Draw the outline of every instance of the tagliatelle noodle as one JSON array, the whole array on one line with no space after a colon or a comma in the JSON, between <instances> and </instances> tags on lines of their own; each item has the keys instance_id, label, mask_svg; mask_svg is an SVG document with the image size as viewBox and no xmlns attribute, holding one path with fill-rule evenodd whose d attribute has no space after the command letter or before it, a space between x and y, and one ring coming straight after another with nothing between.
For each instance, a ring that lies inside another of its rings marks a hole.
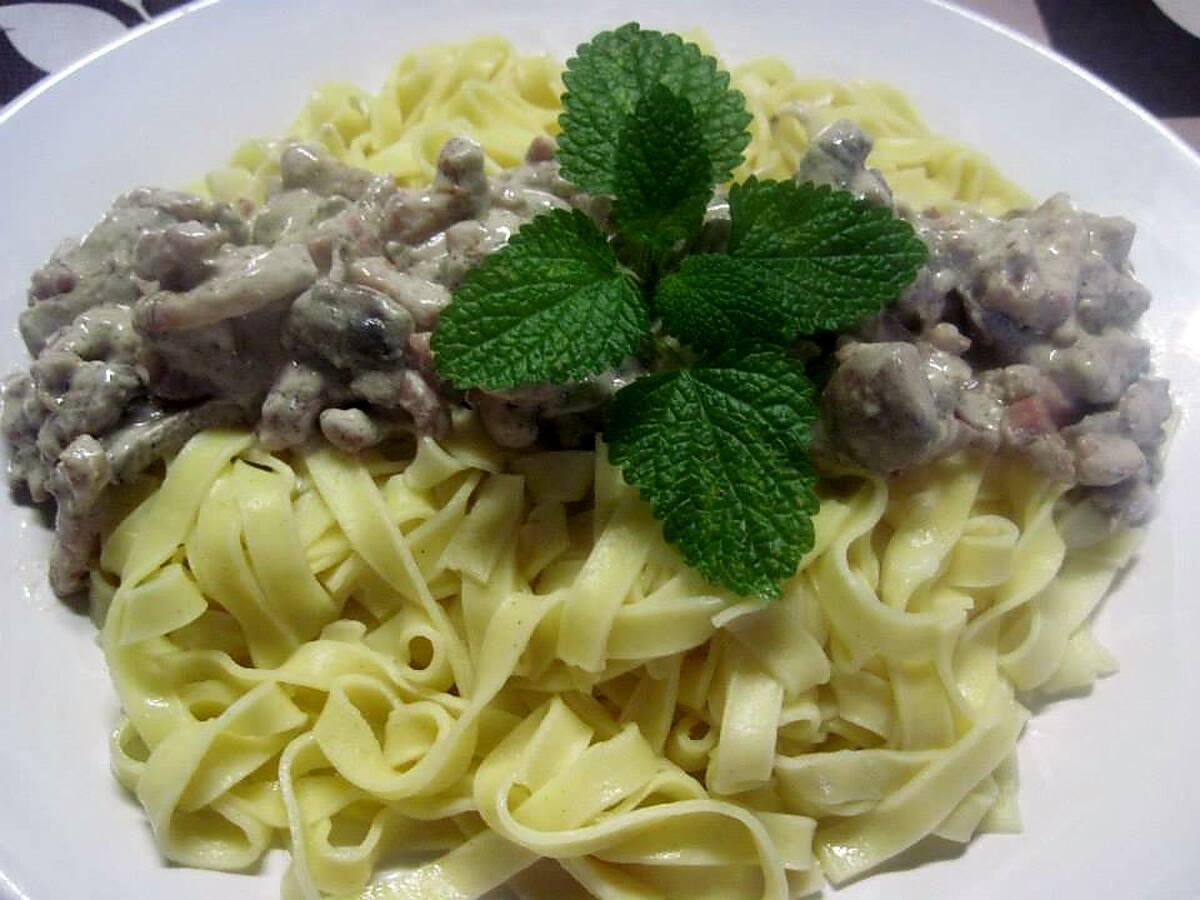
<instances>
[{"instance_id":1,"label":"tagliatelle noodle","mask_svg":"<svg viewBox=\"0 0 1200 900\"><path fill-rule=\"evenodd\" d=\"M545 55L523 55L502 38L486 37L463 43L429 48L407 54L393 70L379 95L340 81L316 89L291 127L289 138L315 142L346 163L393 175L400 184L419 185L432 181L440 148L449 137L468 136L481 143L490 173L519 164L533 137L557 132L562 88L560 63ZM767 57L732 67L732 84L744 94L752 119L746 157L733 180L749 177L786 178L792 176L809 143L808 126L817 129L842 118L857 122L875 142L868 164L880 170L899 199L916 208L965 204L995 214L1029 205L1029 197L1000 174L984 155L930 131L902 91L881 82L846 82L798 77L784 61ZM241 144L226 167L210 172L204 185L214 197L230 200L245 196L260 202L277 174L280 139L254 139ZM711 53L706 36L695 37Z\"/></svg>"},{"instance_id":2,"label":"tagliatelle noodle","mask_svg":"<svg viewBox=\"0 0 1200 900\"><path fill-rule=\"evenodd\" d=\"M184 864L233 870L250 865L281 835L294 854L285 889L293 897L476 897L546 859L598 897L782 897L856 876L933 833L964 841L980 829L1013 827L1011 755L1026 714L1012 692L1048 684L1074 690L1108 665L1086 633L1086 617L1132 549L1129 534L1068 553L1053 514L1060 491L1011 463L972 455L954 456L894 482L852 473L824 482L815 545L777 603L734 602L683 566L643 504L600 454L542 454L538 470L563 464L563 478L525 479L523 461L492 446L471 416L460 416L449 441L421 440L408 452L350 457L326 448L285 459L257 450L246 432L200 434L169 464L165 480L110 533L93 590L109 607L101 639L126 716L113 735L114 770L143 804L166 857ZM552 485L577 479L582 463L597 474L580 500L547 519ZM401 872L375 877L378 861L396 848L439 856ZM555 553L537 552L547 521L565 522ZM523 896L555 896L537 891L545 877L520 880Z\"/></svg>"},{"instance_id":3,"label":"tagliatelle noodle","mask_svg":"<svg viewBox=\"0 0 1200 900\"><path fill-rule=\"evenodd\" d=\"M284 457L260 451L246 431L198 434L170 463L159 487L133 486L115 507L132 509L107 535L92 592L102 643L125 715L112 736L113 771L143 805L165 857L182 864L229 870L248 867L279 841L291 850L285 897L474 898L504 883L524 898L791 897L858 876L933 834L963 843L979 832L1019 830L1014 746L1027 715L1017 692L1076 692L1116 666L1088 631L1089 616L1137 545L1137 532L1089 532L1057 487L1015 462L964 452L889 481L850 471L822 479L815 543L775 604L741 601L708 585L667 545L646 506L608 463L603 450L514 455L497 448L465 413L448 439L352 458L326 448ZM377 97L345 84L319 88L295 124L292 136L320 142L338 158L418 184L429 180L442 141L460 133L479 139L493 169L518 163L531 137L556 130L560 66L547 58L521 56L496 38L408 55ZM901 94L886 86L797 80L781 62L760 59L733 70L754 117L746 163L737 175L788 176L803 153L810 125L851 117L876 139L872 161L909 204L967 203L996 213L1026 202L982 157L930 133ZM279 142L249 142L207 184L217 197L261 197L274 175Z\"/></svg>"}]
</instances>

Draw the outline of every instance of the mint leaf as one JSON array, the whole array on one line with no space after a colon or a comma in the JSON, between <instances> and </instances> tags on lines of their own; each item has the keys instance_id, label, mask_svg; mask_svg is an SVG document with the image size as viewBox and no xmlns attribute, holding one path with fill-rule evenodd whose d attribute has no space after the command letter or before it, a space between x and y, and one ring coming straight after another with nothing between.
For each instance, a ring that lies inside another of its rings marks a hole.
<instances>
[{"instance_id":1,"label":"mint leaf","mask_svg":"<svg viewBox=\"0 0 1200 900\"><path fill-rule=\"evenodd\" d=\"M611 458L651 504L668 540L678 546L687 562L708 579L738 593L772 599L779 595L781 582L792 576L801 557L813 544L813 527L809 517L819 506L811 487L816 479L808 461L809 428L815 416L815 393L798 364L776 349L726 353L707 364L645 376L617 392L605 432Z\"/></svg>"},{"instance_id":2,"label":"mint leaf","mask_svg":"<svg viewBox=\"0 0 1200 900\"><path fill-rule=\"evenodd\" d=\"M632 114L627 117L619 134L617 164L614 180L614 219L624 237L662 251L693 236L701 226L712 189L712 165L706 153L700 124L690 103L660 83L640 98Z\"/></svg>"},{"instance_id":3,"label":"mint leaf","mask_svg":"<svg viewBox=\"0 0 1200 900\"><path fill-rule=\"evenodd\" d=\"M503 247L470 271L441 315L431 342L439 375L459 387L480 387L491 391L536 383L563 383L576 381L612 367L636 350L649 334L648 315L635 278L620 266L606 238L588 216L577 210L555 210L532 219Z\"/></svg>"},{"instance_id":4,"label":"mint leaf","mask_svg":"<svg viewBox=\"0 0 1200 900\"><path fill-rule=\"evenodd\" d=\"M564 176L584 191L608 195L616 194L620 137L627 116L635 111L640 100L659 83L690 103L699 123L704 149L712 167L711 176L714 182L725 181L740 162L749 137L746 127L751 120L742 95L729 88L729 73L718 70L716 61L677 36L642 29L634 22L601 34L577 48L576 56L568 60L563 76L565 88L557 154Z\"/></svg>"},{"instance_id":5,"label":"mint leaf","mask_svg":"<svg viewBox=\"0 0 1200 900\"><path fill-rule=\"evenodd\" d=\"M722 254L703 254L685 257L678 272L668 275L658 283L654 297L654 311L662 320L664 329L698 351L717 352L737 342L776 344L791 342L799 333L794 316L786 304L777 301L778 291L772 288L772 274L760 266Z\"/></svg>"},{"instance_id":6,"label":"mint leaf","mask_svg":"<svg viewBox=\"0 0 1200 900\"><path fill-rule=\"evenodd\" d=\"M685 258L678 272L661 281L654 302L667 330L701 350L727 346L731 329L745 338L788 342L813 331L844 329L893 300L912 281L928 253L909 225L888 210L862 201L847 192L791 182L759 181L753 178L732 188L729 197L732 223L727 253Z\"/></svg>"}]
</instances>

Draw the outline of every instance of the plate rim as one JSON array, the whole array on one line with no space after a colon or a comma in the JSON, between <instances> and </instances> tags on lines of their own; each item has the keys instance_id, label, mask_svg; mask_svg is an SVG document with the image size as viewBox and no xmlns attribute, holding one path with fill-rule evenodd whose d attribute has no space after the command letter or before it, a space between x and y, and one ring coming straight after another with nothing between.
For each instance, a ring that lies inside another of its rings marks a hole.
<instances>
[{"instance_id":1,"label":"plate rim","mask_svg":"<svg viewBox=\"0 0 1200 900\"><path fill-rule=\"evenodd\" d=\"M1165 123L1119 90L1046 45L977 11L965 9L948 0L921 0L924 4L969 20L975 26L985 28L1002 36L1054 63L1116 102L1122 113L1132 113L1144 128L1147 124L1177 152L1182 151L1181 161L1200 170L1200 153L1189 145ZM223 0L195 0L160 17L133 27L129 32L98 48L71 65L48 76L21 94L0 111L0 129L17 127L20 113L63 81L76 75L98 60L139 39L144 35L216 6ZM14 900L34 900L13 881L4 869L0 867L0 896ZM1193 409L1200 413L1200 393L1177 397L1178 406L1185 415ZM893 0L898 8L910 0ZM832 897L835 891L828 887L825 892Z\"/></svg>"},{"instance_id":2,"label":"plate rim","mask_svg":"<svg viewBox=\"0 0 1200 900\"><path fill-rule=\"evenodd\" d=\"M1056 63L1101 92L1154 129L1200 168L1200 148L1193 147L1161 119L1127 94L1048 44L1040 41L979 11L966 8L950 0L917 0L922 3L969 20L975 24L997 33ZM28 88L0 109L0 127L8 126L19 113L57 85L81 71L99 59L148 34L227 1L223 0L192 0L182 6L133 27L125 34L103 44L68 66L43 78Z\"/></svg>"}]
</instances>

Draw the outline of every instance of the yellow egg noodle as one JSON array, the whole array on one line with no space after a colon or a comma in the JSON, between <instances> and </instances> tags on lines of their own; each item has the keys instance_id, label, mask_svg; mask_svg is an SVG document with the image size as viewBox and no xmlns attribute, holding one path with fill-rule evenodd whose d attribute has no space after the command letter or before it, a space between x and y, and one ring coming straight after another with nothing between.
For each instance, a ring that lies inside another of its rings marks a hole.
<instances>
[{"instance_id":1,"label":"yellow egg noodle","mask_svg":"<svg viewBox=\"0 0 1200 900\"><path fill-rule=\"evenodd\" d=\"M854 877L932 833L963 842L979 830L1017 829L1011 754L1026 716L1013 688L1076 690L1112 666L1082 625L1135 545L1128 532L1068 553L1054 513L1060 491L1013 463L962 454L892 482L853 473L824 482L815 545L777 604L733 603L681 563L638 496L600 454L577 452L508 456L464 413L449 440L420 439L415 455L349 457L327 447L286 459L257 450L249 433L211 431L194 438L168 467L166 478L108 537L93 593L107 609L101 640L126 716L112 739L116 774L145 807L165 855L178 863L231 870L250 866L280 837L292 848L291 897L358 896L385 851L436 852L435 861L379 881L365 897L475 897L546 858L594 895L608 897L789 897ZM563 897L554 880L533 876L516 885L525 897Z\"/></svg>"},{"instance_id":2,"label":"yellow egg noodle","mask_svg":"<svg viewBox=\"0 0 1200 900\"><path fill-rule=\"evenodd\" d=\"M392 173L401 184L420 185L432 181L439 149L448 138L461 135L473 138L485 149L490 173L520 164L533 136L558 133L561 64L546 56L521 55L503 38L485 37L467 43L428 48L405 56L390 75L377 96L348 83L330 83L317 88L294 123L289 136L321 144L337 159L379 173ZM745 96L752 116L751 140L735 181L754 175L771 178L790 178L808 145L808 131L846 117L858 123L875 142L868 163L881 171L898 197L915 208L964 203L994 214L1029 205L1030 198L1004 178L983 155L929 131L904 94L893 87L877 82L840 83L826 79L797 79L789 65L766 57L732 68L732 82ZM281 141L257 139L242 143L226 167L208 174L205 185L212 196L233 201L243 196L260 201L277 171Z\"/></svg>"},{"instance_id":3,"label":"yellow egg noodle","mask_svg":"<svg viewBox=\"0 0 1200 900\"><path fill-rule=\"evenodd\" d=\"M1015 692L1077 692L1116 666L1088 632L1087 619L1135 548L1137 534L1090 529L1056 486L1015 462L966 452L891 480L849 471L823 479L815 545L777 603L764 606L722 594L681 563L643 502L598 451L515 453L496 448L470 413L458 413L451 437L351 457L326 447L280 457L261 450L247 431L209 431L194 438L167 466L165 479L127 487L92 583L102 645L125 713L111 740L115 773L144 807L164 856L180 864L230 870L249 868L273 845L291 849L285 898L475 898L504 883L522 898L789 898L856 877L932 834L964 843L981 831L1019 831L1014 745L1028 715ZM344 85L321 88L302 114L294 134L320 141L343 159L414 182L428 180L439 144L453 133L474 135L497 167L518 163L531 136L555 127L559 66L491 39L406 56L378 98ZM759 60L734 71L756 117L746 173L786 175L807 141L800 117L853 117L877 138L875 163L909 202L964 202L999 211L1025 200L979 157L930 134L894 89L797 80L779 63ZM217 196L251 196L269 181L274 143L250 142L208 183Z\"/></svg>"}]
</instances>

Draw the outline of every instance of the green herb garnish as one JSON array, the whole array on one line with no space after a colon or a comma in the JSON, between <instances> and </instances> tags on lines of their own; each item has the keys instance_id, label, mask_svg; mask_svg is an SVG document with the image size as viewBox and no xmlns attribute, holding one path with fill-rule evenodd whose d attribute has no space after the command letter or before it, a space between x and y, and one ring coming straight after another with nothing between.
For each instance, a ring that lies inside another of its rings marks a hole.
<instances>
[{"instance_id":1,"label":"green herb garnish","mask_svg":"<svg viewBox=\"0 0 1200 900\"><path fill-rule=\"evenodd\" d=\"M815 391L799 366L780 350L731 350L707 362L644 376L617 393L605 432L611 458L649 501L663 523L665 537L680 548L687 562L707 578L746 595L777 596L780 582L791 576L801 555L813 545L813 528L810 517L819 507L812 489L814 477L807 455L808 432L815 406Z\"/></svg>"},{"instance_id":2,"label":"green herb garnish","mask_svg":"<svg viewBox=\"0 0 1200 900\"><path fill-rule=\"evenodd\" d=\"M814 479L808 454L809 428L816 414L816 391L787 346L814 331L844 329L894 299L915 276L927 253L909 226L886 210L823 186L752 179L729 190L730 226L724 253L689 253L703 232L705 212L716 185L730 178L749 140L745 102L713 59L676 36L643 30L631 23L583 44L567 65L558 157L563 175L582 190L612 198L611 235L580 211L541 214L467 275L432 336L438 373L458 386L493 390L582 380L637 354L658 370L616 392L603 433L612 459L652 506L668 538L704 577L739 594L773 599L813 542ZM669 334L692 351L661 353Z\"/></svg>"},{"instance_id":3,"label":"green herb garnish","mask_svg":"<svg viewBox=\"0 0 1200 900\"><path fill-rule=\"evenodd\" d=\"M438 374L455 384L493 390L543 382L560 383L579 380L613 367L638 349L649 333L650 323L636 276L619 264L609 240L584 212L557 210L538 216L521 228L508 244L470 272L456 292L452 303L442 316L433 337Z\"/></svg>"}]
</instances>

